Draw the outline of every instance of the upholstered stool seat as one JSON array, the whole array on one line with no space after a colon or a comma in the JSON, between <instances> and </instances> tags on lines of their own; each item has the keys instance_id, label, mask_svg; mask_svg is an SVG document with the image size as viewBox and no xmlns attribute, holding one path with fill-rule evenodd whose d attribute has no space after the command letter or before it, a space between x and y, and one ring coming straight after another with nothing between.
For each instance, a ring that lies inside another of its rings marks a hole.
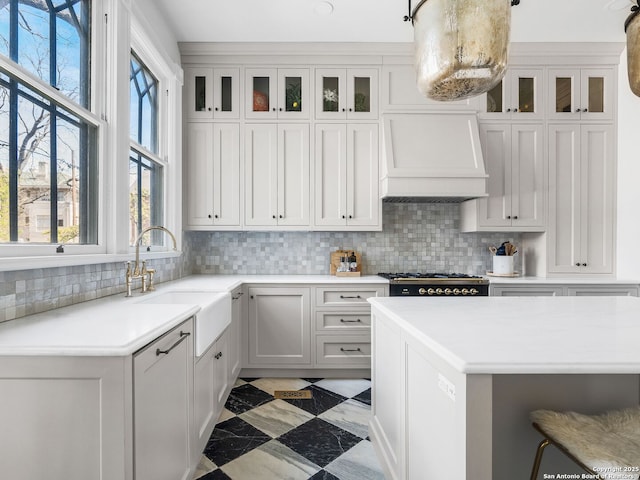
<instances>
[{"instance_id":1,"label":"upholstered stool seat","mask_svg":"<svg viewBox=\"0 0 640 480\"><path fill-rule=\"evenodd\" d=\"M574 412L559 412L547 410L538 410L531 412L530 417L534 427L546 437L539 445L531 475L531 480L536 480L544 448L549 444L553 444L587 472L594 475L599 474L606 479L638 479L640 475L640 406L627 409L612 411L599 415L586 415Z\"/></svg>"}]
</instances>

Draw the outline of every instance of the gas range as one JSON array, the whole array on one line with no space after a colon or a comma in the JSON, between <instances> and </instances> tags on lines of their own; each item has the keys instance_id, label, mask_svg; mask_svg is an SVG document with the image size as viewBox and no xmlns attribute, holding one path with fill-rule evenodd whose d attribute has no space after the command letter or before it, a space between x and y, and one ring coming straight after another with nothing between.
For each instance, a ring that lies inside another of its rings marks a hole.
<instances>
[{"instance_id":1,"label":"gas range","mask_svg":"<svg viewBox=\"0 0 640 480\"><path fill-rule=\"evenodd\" d=\"M488 296L488 292L489 282L486 278L479 276L455 273L448 273L429 272L425 273L378 273L378 275L389 280L391 296Z\"/></svg>"}]
</instances>

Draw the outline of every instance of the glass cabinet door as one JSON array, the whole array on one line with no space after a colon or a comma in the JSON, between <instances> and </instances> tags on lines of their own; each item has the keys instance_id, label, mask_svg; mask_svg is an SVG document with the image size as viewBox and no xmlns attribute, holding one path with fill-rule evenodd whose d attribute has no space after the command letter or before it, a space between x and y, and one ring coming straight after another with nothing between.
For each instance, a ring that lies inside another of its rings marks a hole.
<instances>
[{"instance_id":1,"label":"glass cabinet door","mask_svg":"<svg viewBox=\"0 0 640 480\"><path fill-rule=\"evenodd\" d=\"M320 119L375 119L378 115L378 88L377 84L378 70L369 68L361 69L316 69L316 117Z\"/></svg>"},{"instance_id":2,"label":"glass cabinet door","mask_svg":"<svg viewBox=\"0 0 640 480\"><path fill-rule=\"evenodd\" d=\"M541 98L542 93L541 88L542 69L520 69L516 68L508 71L499 83L485 95L484 111L479 114L481 118L504 118L535 119L542 117Z\"/></svg>"},{"instance_id":3,"label":"glass cabinet door","mask_svg":"<svg viewBox=\"0 0 640 480\"><path fill-rule=\"evenodd\" d=\"M239 69L214 69L214 75L213 86L214 90L213 94L214 114L214 118L220 118L235 119L239 118L239 94L238 87Z\"/></svg>"},{"instance_id":4,"label":"glass cabinet door","mask_svg":"<svg viewBox=\"0 0 640 480\"><path fill-rule=\"evenodd\" d=\"M550 94L549 113L549 118L566 119L612 119L612 111L613 91L611 83L613 78L611 69L549 69L549 90Z\"/></svg>"},{"instance_id":5,"label":"glass cabinet door","mask_svg":"<svg viewBox=\"0 0 640 480\"><path fill-rule=\"evenodd\" d=\"M186 100L186 112L189 119L213 119L213 69L207 68L187 68L185 72Z\"/></svg>"}]
</instances>

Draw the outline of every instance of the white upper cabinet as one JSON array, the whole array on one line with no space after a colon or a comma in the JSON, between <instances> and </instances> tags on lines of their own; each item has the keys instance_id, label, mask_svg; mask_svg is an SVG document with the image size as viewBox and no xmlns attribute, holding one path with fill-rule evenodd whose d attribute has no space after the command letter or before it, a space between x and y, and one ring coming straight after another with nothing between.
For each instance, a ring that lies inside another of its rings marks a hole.
<instances>
[{"instance_id":1,"label":"white upper cabinet","mask_svg":"<svg viewBox=\"0 0 640 480\"><path fill-rule=\"evenodd\" d=\"M240 226L240 184L239 123L213 123L195 122L187 125L187 171L188 187L185 192L187 205L187 227L221 227L225 229Z\"/></svg>"},{"instance_id":2,"label":"white upper cabinet","mask_svg":"<svg viewBox=\"0 0 640 480\"><path fill-rule=\"evenodd\" d=\"M488 197L470 200L461 204L461 231L545 231L545 165L543 125L539 123L523 124L505 124L489 123L480 125L480 138L485 163L489 177L487 181Z\"/></svg>"},{"instance_id":3,"label":"white upper cabinet","mask_svg":"<svg viewBox=\"0 0 640 480\"><path fill-rule=\"evenodd\" d=\"M202 119L239 119L239 68L215 68L197 67L185 69L185 107L187 118L191 120Z\"/></svg>"},{"instance_id":4,"label":"white upper cabinet","mask_svg":"<svg viewBox=\"0 0 640 480\"><path fill-rule=\"evenodd\" d=\"M310 226L310 181L309 124L300 124L247 124L245 128L245 225L256 227L289 226L293 227Z\"/></svg>"},{"instance_id":5,"label":"white upper cabinet","mask_svg":"<svg viewBox=\"0 0 640 480\"><path fill-rule=\"evenodd\" d=\"M548 272L555 273L609 274L614 272L615 247L614 236L615 214L615 145L613 125L587 124L549 125L549 213Z\"/></svg>"},{"instance_id":6,"label":"white upper cabinet","mask_svg":"<svg viewBox=\"0 0 640 480\"><path fill-rule=\"evenodd\" d=\"M290 69L249 68L245 69L245 118L252 119L308 119L310 107L308 99L309 87L309 70L301 68Z\"/></svg>"},{"instance_id":7,"label":"white upper cabinet","mask_svg":"<svg viewBox=\"0 0 640 480\"><path fill-rule=\"evenodd\" d=\"M316 124L315 145L316 149L315 162L315 209L314 224L317 229L339 229L368 230L381 229L380 216L380 201L378 193L378 126L374 124L335 124Z\"/></svg>"},{"instance_id":8,"label":"white upper cabinet","mask_svg":"<svg viewBox=\"0 0 640 480\"><path fill-rule=\"evenodd\" d=\"M542 119L544 114L543 108L544 104L542 99L543 91L543 68L513 68L508 70L500 83L481 97L484 101L479 111L480 118L489 119L513 119L518 121Z\"/></svg>"},{"instance_id":9,"label":"white upper cabinet","mask_svg":"<svg viewBox=\"0 0 640 480\"><path fill-rule=\"evenodd\" d=\"M357 120L378 119L378 70L371 68L317 68L315 78L315 94L316 118L327 120L333 119L338 120L352 119Z\"/></svg>"},{"instance_id":10,"label":"white upper cabinet","mask_svg":"<svg viewBox=\"0 0 640 480\"><path fill-rule=\"evenodd\" d=\"M580 120L612 120L614 113L614 73L612 68L576 68L572 69L560 68L550 68L548 72L548 118L553 119Z\"/></svg>"}]
</instances>

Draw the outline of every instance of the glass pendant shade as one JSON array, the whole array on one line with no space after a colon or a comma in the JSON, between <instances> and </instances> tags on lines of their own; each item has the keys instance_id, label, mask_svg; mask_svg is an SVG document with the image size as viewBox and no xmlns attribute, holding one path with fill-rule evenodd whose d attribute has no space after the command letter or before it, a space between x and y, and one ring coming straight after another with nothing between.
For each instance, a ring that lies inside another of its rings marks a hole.
<instances>
[{"instance_id":1,"label":"glass pendant shade","mask_svg":"<svg viewBox=\"0 0 640 480\"><path fill-rule=\"evenodd\" d=\"M510 32L511 0L423 0L415 8L413 14L417 83L420 92L431 99L443 101L459 100L479 95L492 89L503 78L507 65Z\"/></svg>"},{"instance_id":2,"label":"glass pendant shade","mask_svg":"<svg viewBox=\"0 0 640 480\"><path fill-rule=\"evenodd\" d=\"M632 91L636 96L640 96L640 17L638 14L640 10L636 8L632 12L627 19L625 23L625 27L627 42L627 63L629 84Z\"/></svg>"}]
</instances>

